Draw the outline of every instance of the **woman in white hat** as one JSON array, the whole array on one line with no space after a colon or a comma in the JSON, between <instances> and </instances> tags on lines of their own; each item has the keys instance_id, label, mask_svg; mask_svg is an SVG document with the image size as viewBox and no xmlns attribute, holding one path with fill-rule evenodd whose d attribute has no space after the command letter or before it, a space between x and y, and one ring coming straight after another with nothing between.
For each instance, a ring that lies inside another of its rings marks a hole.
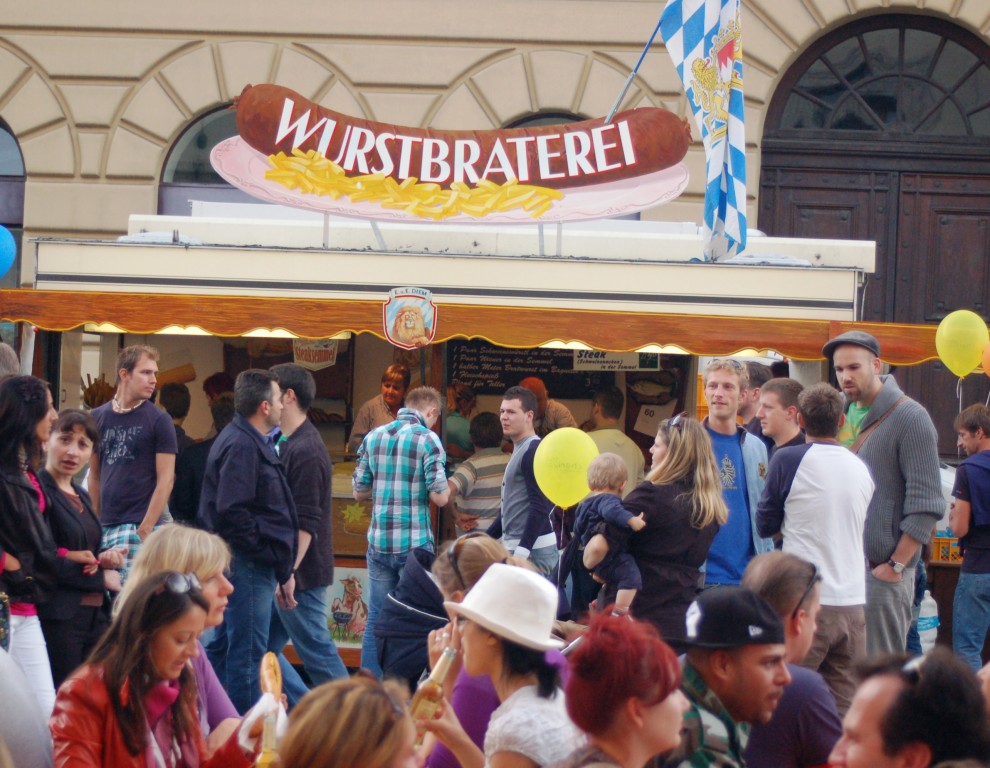
<instances>
[{"instance_id":1,"label":"woman in white hat","mask_svg":"<svg viewBox=\"0 0 990 768\"><path fill-rule=\"evenodd\" d=\"M471 675L487 675L492 681L501 704L492 715L485 737L483 754L466 734L450 708L446 707L440 719L422 724L446 744L465 768L540 768L559 760L571 752L580 734L567 715L563 692L559 687L559 672L564 665L559 650L564 643L550 636L557 605L557 591L545 578L524 568L497 563L489 567L460 604L448 600L444 606L455 616L465 671Z\"/></svg>"}]
</instances>

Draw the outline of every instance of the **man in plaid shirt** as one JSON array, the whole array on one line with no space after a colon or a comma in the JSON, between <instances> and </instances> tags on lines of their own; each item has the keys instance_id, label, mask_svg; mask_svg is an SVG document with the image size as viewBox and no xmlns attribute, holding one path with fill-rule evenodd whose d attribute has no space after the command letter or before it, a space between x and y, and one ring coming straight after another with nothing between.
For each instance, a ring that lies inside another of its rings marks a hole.
<instances>
[{"instance_id":1,"label":"man in plaid shirt","mask_svg":"<svg viewBox=\"0 0 990 768\"><path fill-rule=\"evenodd\" d=\"M418 546L433 550L434 542L429 513L430 501L442 508L447 502L449 493L445 470L446 457L440 438L431 430L441 414L441 399L438 391L430 387L420 387L409 392L395 421L372 430L364 439L358 451L357 465L352 478L354 498L360 501L373 499L367 558L369 578L368 618L362 641L361 667L381 675L374 636L374 627L379 611L389 592L395 588L409 552Z\"/></svg>"}]
</instances>

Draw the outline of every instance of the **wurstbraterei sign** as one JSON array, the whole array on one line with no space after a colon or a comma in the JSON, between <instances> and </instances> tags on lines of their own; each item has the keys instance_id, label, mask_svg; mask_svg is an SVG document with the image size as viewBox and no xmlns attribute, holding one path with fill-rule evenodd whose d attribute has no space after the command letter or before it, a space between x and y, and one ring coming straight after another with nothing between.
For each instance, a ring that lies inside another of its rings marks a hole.
<instances>
[{"instance_id":1,"label":"wurstbraterei sign","mask_svg":"<svg viewBox=\"0 0 990 768\"><path fill-rule=\"evenodd\" d=\"M687 184L688 174L683 159L691 142L689 122L666 110L649 106L618 112L608 124L601 118L565 124L512 129L468 131L437 130L398 126L346 116L311 101L285 87L269 84L246 87L235 102L238 135L217 145L210 156L214 167L228 182L265 201L318 211L378 220L526 223L592 219L629 213L654 207L677 197Z\"/></svg>"}]
</instances>

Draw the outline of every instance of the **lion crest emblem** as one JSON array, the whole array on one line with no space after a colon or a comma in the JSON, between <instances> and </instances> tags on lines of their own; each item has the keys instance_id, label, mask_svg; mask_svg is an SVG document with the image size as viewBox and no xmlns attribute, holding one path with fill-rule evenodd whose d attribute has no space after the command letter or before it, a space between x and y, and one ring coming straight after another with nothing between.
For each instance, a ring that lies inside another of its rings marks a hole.
<instances>
[{"instance_id":1,"label":"lion crest emblem","mask_svg":"<svg viewBox=\"0 0 990 768\"><path fill-rule=\"evenodd\" d=\"M432 300L431 292L424 289L407 287L393 289L383 307L383 317L384 333L388 341L398 347L405 349L415 349L424 347L432 342L436 333L437 309Z\"/></svg>"}]
</instances>

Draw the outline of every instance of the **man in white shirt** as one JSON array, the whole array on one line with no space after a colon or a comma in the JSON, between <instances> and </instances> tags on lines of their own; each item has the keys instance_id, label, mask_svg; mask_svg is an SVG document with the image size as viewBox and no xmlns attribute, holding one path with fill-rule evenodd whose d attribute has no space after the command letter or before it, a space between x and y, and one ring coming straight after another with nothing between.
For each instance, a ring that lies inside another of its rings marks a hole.
<instances>
[{"instance_id":1,"label":"man in white shirt","mask_svg":"<svg viewBox=\"0 0 990 768\"><path fill-rule=\"evenodd\" d=\"M866 588L863 564L863 531L867 510L874 493L874 483L866 464L836 439L843 419L844 402L839 392L824 382L805 389L798 398L799 420L806 433L806 444L780 449L774 457L757 511L757 528L761 536L783 535L783 550L816 565L822 577L820 614L814 642L802 665L820 672L835 696L840 715L848 710L855 688L853 666L866 655Z\"/></svg>"}]
</instances>

